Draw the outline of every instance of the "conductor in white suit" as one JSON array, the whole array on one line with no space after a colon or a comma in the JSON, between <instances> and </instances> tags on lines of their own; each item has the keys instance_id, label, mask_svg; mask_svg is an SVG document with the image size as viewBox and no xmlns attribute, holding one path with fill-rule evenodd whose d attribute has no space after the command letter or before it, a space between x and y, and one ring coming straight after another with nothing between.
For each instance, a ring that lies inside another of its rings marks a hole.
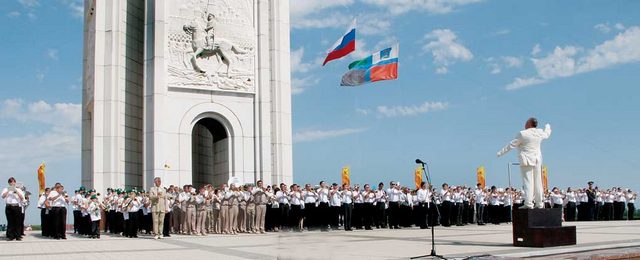
<instances>
[{"instance_id":1,"label":"conductor in white suit","mask_svg":"<svg viewBox=\"0 0 640 260\"><path fill-rule=\"evenodd\" d=\"M541 174L542 162L541 144L542 140L549 139L551 132L551 128L549 124L545 124L545 129L537 129L538 123L537 118L529 118L525 124L525 130L520 131L515 138L510 143L497 153L498 157L502 156L512 149L517 148L519 152L519 159L525 196L524 205L519 209L532 209L535 203L535 208L544 208L543 197L543 190Z\"/></svg>"}]
</instances>

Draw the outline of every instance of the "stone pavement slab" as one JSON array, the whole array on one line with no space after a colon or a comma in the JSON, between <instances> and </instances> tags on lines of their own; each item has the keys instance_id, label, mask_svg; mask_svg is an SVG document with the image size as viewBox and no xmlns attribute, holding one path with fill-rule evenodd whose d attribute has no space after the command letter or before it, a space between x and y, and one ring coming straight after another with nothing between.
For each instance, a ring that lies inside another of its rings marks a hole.
<instances>
[{"instance_id":1,"label":"stone pavement slab","mask_svg":"<svg viewBox=\"0 0 640 260\"><path fill-rule=\"evenodd\" d=\"M149 236L142 236L136 240L119 236L103 235L101 239L89 239L69 234L67 240L53 240L40 237L38 232L29 232L22 242L0 240L0 259L49 259L53 256L57 259L124 259L158 257L173 257L198 256L213 259L405 259L415 256L424 255L430 252L431 231L414 228L391 230L386 229L369 231L358 230L351 232L340 231L322 232L285 232L258 234L193 236L174 235L168 239L154 240ZM483 226L471 225L460 227L436 227L436 252L448 258L458 258L492 256L498 259L529 257L567 256L579 252L585 258L592 252L605 251L610 255L640 247L640 221L611 221L609 222L576 222L564 225L576 225L578 244L574 246L547 248L525 248L512 246L511 225L491 225Z\"/></svg>"}]
</instances>

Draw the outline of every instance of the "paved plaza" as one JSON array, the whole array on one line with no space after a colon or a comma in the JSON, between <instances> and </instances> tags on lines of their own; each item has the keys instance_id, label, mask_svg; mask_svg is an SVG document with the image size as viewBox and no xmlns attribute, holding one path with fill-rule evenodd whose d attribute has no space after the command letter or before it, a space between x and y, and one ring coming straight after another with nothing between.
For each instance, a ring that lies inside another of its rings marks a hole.
<instances>
[{"instance_id":1,"label":"paved plaza","mask_svg":"<svg viewBox=\"0 0 640 260\"><path fill-rule=\"evenodd\" d=\"M175 235L168 239L154 240L146 235L136 239L129 239L117 236L104 235L98 241L69 235L67 240L53 240L41 238L37 232L29 232L23 242L0 241L0 259L49 259L53 256L57 259L147 259L159 257L181 258L187 256L201 256L205 259L403 259L429 253L430 231L412 228L397 230L383 230L346 232L342 231L324 232L290 232L270 233L263 235L246 234L236 235L211 235L204 237L181 236ZM603 249L625 250L640 247L640 221L617 221L615 222L576 222L578 241L576 246L548 248L520 248L511 246L511 226L503 224L482 226L472 225L462 227L436 228L437 252L448 258L464 258L468 256L532 257L571 256L578 252L597 252Z\"/></svg>"}]
</instances>

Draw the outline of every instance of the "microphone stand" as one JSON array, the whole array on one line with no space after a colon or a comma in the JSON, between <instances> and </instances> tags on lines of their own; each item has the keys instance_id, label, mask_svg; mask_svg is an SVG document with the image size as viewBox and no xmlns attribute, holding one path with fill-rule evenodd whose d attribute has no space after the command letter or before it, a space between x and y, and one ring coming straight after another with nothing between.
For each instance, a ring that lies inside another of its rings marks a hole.
<instances>
[{"instance_id":1,"label":"microphone stand","mask_svg":"<svg viewBox=\"0 0 640 260\"><path fill-rule=\"evenodd\" d=\"M436 253L435 246L435 222L434 224L431 228L431 251L429 255L425 255L413 257L409 258L412 259L427 258L427 257L439 259L447 259L442 256L443 255L439 255ZM430 190L432 186L429 168L427 164L425 163L421 163L423 171L425 172L426 179ZM437 206L434 202L433 204L433 200L432 198L432 203L433 205L436 209L438 220L439 223L440 221L440 212Z\"/></svg>"}]
</instances>

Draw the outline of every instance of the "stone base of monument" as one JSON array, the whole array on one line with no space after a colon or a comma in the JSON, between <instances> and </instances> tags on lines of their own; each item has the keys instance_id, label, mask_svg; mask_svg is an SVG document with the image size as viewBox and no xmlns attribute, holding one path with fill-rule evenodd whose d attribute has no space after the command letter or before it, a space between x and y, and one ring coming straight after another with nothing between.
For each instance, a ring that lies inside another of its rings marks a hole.
<instances>
[{"instance_id":1,"label":"stone base of monument","mask_svg":"<svg viewBox=\"0 0 640 260\"><path fill-rule=\"evenodd\" d=\"M559 207L554 209L513 209L513 242L514 246L529 247L547 247L571 245L576 245L576 230L575 226L562 227L562 211Z\"/></svg>"}]
</instances>

